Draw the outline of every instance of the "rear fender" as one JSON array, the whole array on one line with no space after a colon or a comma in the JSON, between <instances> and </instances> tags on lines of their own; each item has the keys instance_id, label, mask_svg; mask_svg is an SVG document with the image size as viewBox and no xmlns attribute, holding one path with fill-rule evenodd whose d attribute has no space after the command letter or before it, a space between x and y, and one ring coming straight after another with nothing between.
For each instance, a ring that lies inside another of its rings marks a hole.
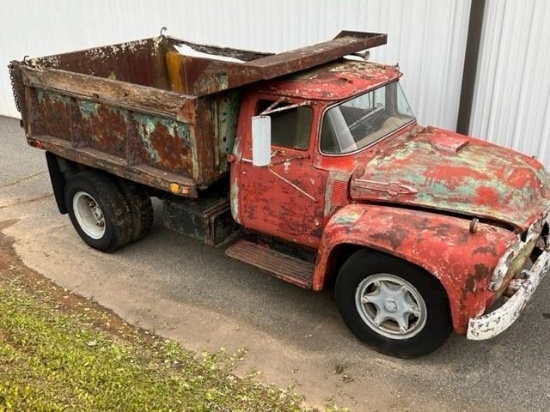
<instances>
[{"instance_id":1,"label":"rear fender","mask_svg":"<svg viewBox=\"0 0 550 412\"><path fill-rule=\"evenodd\" d=\"M46 158L50 179L52 186L53 191L57 206L61 214L66 214L67 210L65 205L64 194L66 182L66 179L61 169L57 156L49 152L46 152Z\"/></svg>"},{"instance_id":2,"label":"rear fender","mask_svg":"<svg viewBox=\"0 0 550 412\"><path fill-rule=\"evenodd\" d=\"M65 214L68 212L65 203L65 188L67 180L73 175L88 169L86 166L71 161L56 155L50 152L45 151L48 170L56 203L61 214Z\"/></svg>"},{"instance_id":3,"label":"rear fender","mask_svg":"<svg viewBox=\"0 0 550 412\"><path fill-rule=\"evenodd\" d=\"M377 205L353 204L340 209L329 221L324 231L317 259L313 282L313 290L319 290L323 287L329 261L337 257L332 254L338 245L349 244L381 251L405 260L422 268L439 280L446 291L449 300L454 329L459 333L466 333L468 319L483 312L488 304L492 302L495 294L488 289L490 277L499 259L516 238L515 234L502 228L479 223L473 234L470 230L470 220L422 211Z\"/></svg>"}]
</instances>

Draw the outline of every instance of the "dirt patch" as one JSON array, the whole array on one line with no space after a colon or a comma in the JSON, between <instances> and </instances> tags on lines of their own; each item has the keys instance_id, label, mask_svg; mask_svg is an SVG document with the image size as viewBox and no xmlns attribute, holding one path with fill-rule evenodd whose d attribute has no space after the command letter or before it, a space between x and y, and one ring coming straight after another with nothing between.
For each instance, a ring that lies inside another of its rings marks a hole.
<instances>
[{"instance_id":1,"label":"dirt patch","mask_svg":"<svg viewBox=\"0 0 550 412\"><path fill-rule=\"evenodd\" d=\"M17 282L19 286L38 300L44 302L53 303L58 311L67 313L92 315L93 327L106 332L111 336L126 339L138 339L148 343L155 340L150 332L127 323L112 311L105 308L93 300L85 298L59 286L39 273L25 266L13 248L14 239L0 232L0 286L5 282ZM0 226L0 230L13 224L15 222L3 222Z\"/></svg>"}]
</instances>

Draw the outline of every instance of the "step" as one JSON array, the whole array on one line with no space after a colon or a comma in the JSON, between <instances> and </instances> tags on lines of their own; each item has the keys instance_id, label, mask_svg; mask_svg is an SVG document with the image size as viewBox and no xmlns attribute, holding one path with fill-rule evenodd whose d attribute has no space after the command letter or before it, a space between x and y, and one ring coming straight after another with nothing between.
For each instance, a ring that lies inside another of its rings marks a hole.
<instances>
[{"instance_id":1,"label":"step","mask_svg":"<svg viewBox=\"0 0 550 412\"><path fill-rule=\"evenodd\" d=\"M245 240L239 240L225 251L226 255L240 261L245 262L269 272L279 278L304 288L311 289L314 266L314 264L282 253L261 245Z\"/></svg>"}]
</instances>

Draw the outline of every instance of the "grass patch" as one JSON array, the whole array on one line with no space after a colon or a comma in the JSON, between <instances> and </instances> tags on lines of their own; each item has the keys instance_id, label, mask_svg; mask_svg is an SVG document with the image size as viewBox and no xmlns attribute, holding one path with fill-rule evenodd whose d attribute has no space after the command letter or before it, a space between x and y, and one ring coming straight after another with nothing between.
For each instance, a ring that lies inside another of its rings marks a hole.
<instances>
[{"instance_id":1,"label":"grass patch","mask_svg":"<svg viewBox=\"0 0 550 412\"><path fill-rule=\"evenodd\" d=\"M4 258L0 260L0 412L43 411L205 411L305 411L301 399L290 390L283 390L261 384L251 377L239 378L232 373L243 353L229 354L224 351L198 354L183 349L175 342L161 338L126 323L94 302L77 296L60 288L24 267L6 263L5 244L0 250ZM328 406L327 411L339 410Z\"/></svg>"}]
</instances>

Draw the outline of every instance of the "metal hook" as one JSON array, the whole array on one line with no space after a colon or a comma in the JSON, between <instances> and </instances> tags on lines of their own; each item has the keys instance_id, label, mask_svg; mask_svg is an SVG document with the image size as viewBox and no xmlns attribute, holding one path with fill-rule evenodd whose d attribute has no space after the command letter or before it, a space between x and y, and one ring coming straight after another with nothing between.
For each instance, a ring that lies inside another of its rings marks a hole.
<instances>
[{"instance_id":1,"label":"metal hook","mask_svg":"<svg viewBox=\"0 0 550 412\"><path fill-rule=\"evenodd\" d=\"M27 63L27 59L30 57L27 55L25 55L23 59L23 62L26 63Z\"/></svg>"},{"instance_id":2,"label":"metal hook","mask_svg":"<svg viewBox=\"0 0 550 412\"><path fill-rule=\"evenodd\" d=\"M160 36L163 36L164 34L163 32L167 31L167 27L165 26L163 26L160 31Z\"/></svg>"}]
</instances>

